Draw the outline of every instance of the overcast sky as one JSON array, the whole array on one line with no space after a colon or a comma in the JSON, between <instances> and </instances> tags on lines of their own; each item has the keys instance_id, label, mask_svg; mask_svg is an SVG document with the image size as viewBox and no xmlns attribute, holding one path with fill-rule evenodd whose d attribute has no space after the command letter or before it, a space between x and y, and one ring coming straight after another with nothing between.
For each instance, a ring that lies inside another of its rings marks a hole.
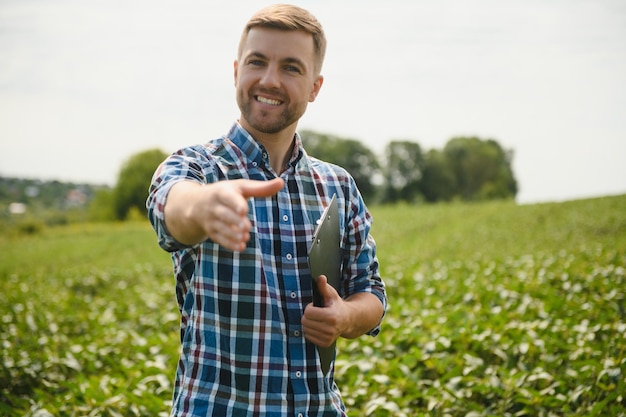
<instances>
[{"instance_id":1,"label":"overcast sky","mask_svg":"<svg viewBox=\"0 0 626 417\"><path fill-rule=\"evenodd\" d=\"M424 149L441 148L454 136L490 137L514 152L513 169L520 186L519 203L565 200L626 193L626 2L622 0L426 0L422 1L312 0L293 2L311 10L323 23L329 40L323 89L300 123L300 127L359 140L380 155L390 139L416 140ZM269 3L257 1L155 0L0 0L0 175L114 185L122 163L134 153L156 147L168 152L220 136L240 114L235 104L232 66L242 26L254 11Z\"/></svg>"}]
</instances>

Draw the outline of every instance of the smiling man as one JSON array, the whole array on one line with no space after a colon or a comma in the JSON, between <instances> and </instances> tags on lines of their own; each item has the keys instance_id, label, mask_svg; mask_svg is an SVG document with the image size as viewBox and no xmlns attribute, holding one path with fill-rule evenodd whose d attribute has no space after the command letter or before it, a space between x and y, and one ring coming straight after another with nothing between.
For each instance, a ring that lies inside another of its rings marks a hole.
<instances>
[{"instance_id":1,"label":"smiling man","mask_svg":"<svg viewBox=\"0 0 626 417\"><path fill-rule=\"evenodd\" d=\"M292 31L286 32L268 28L259 27L251 29L243 39L238 61L235 62L235 79L237 87L237 101L241 111L240 122L245 129L255 134L277 134L283 132L287 134L295 130L296 124L305 111L308 103L314 101L322 85L323 78L313 60L315 56L311 35L301 31ZM294 142L288 139L288 143Z\"/></svg>"},{"instance_id":2,"label":"smiling man","mask_svg":"<svg viewBox=\"0 0 626 417\"><path fill-rule=\"evenodd\" d=\"M321 25L308 11L291 5L275 5L257 12L244 28L234 69L237 102L242 113L226 135L205 144L183 148L166 159L155 172L147 202L150 219L162 247L172 253L176 285L176 295L181 316L181 351L176 376L171 416L346 416L346 410L334 378L334 365L324 374L316 348L331 346L339 337L354 338L364 334L377 335L387 302L376 254L376 246L369 232L372 220L352 177L343 169L308 156L295 129L308 104L316 99L324 81L321 73L326 41ZM324 307L312 306L312 279L307 258L316 224L334 194L338 198L340 218L342 259L340 291L328 285L324 276L317 280Z\"/></svg>"}]
</instances>

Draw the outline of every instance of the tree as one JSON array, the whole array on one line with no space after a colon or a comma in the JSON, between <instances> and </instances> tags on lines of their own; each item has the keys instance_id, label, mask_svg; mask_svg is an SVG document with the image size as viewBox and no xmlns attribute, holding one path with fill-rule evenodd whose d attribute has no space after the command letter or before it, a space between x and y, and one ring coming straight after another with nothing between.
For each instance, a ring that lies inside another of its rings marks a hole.
<instances>
[{"instance_id":1,"label":"tree","mask_svg":"<svg viewBox=\"0 0 626 417\"><path fill-rule=\"evenodd\" d=\"M448 141L443 150L446 159L454 175L456 186L455 194L465 200L480 200L502 198L514 198L517 192L517 183L513 175L511 166L512 158L512 151L506 151L493 139L484 140L474 137L457 137Z\"/></svg>"},{"instance_id":2,"label":"tree","mask_svg":"<svg viewBox=\"0 0 626 417\"><path fill-rule=\"evenodd\" d=\"M304 146L308 154L324 161L338 165L346 169L353 177L365 201L375 199L377 189L376 182L381 174L381 170L379 162L373 152L359 141L352 139L346 139L331 135L322 134L307 130L300 131L300 133Z\"/></svg>"},{"instance_id":3,"label":"tree","mask_svg":"<svg viewBox=\"0 0 626 417\"><path fill-rule=\"evenodd\" d=\"M130 157L124 164L120 172L113 196L114 209L117 219L122 220L126 219L131 209L135 209L144 214L147 214L145 203L148 196L148 190L151 179L156 169L162 161L166 158L167 154L158 149L152 149L141 152Z\"/></svg>"},{"instance_id":4,"label":"tree","mask_svg":"<svg viewBox=\"0 0 626 417\"><path fill-rule=\"evenodd\" d=\"M450 201L454 196L457 188L455 174L442 151L433 149L426 153L424 160L424 164L423 175L421 183L421 192L427 202Z\"/></svg>"},{"instance_id":5,"label":"tree","mask_svg":"<svg viewBox=\"0 0 626 417\"><path fill-rule=\"evenodd\" d=\"M419 144L411 141L392 141L385 148L386 163L384 196L383 200L386 202L395 202L401 200L410 202L415 200L420 196L421 192L420 187L424 169L424 159L421 148Z\"/></svg>"},{"instance_id":6,"label":"tree","mask_svg":"<svg viewBox=\"0 0 626 417\"><path fill-rule=\"evenodd\" d=\"M114 221L117 217L115 210L115 190L108 188L101 188L96 190L93 197L88 206L88 217L90 221L99 222Z\"/></svg>"}]
</instances>

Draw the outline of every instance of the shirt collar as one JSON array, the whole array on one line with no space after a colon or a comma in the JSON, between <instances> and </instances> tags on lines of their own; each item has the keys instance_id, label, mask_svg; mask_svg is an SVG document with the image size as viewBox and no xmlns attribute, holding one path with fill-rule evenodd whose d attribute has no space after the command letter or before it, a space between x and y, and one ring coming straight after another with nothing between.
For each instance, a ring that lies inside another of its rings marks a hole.
<instances>
[{"instance_id":1,"label":"shirt collar","mask_svg":"<svg viewBox=\"0 0 626 417\"><path fill-rule=\"evenodd\" d=\"M250 163L256 162L259 165L264 164L269 168L269 157L267 152L263 145L257 142L250 133L245 130L238 122L235 122L226 135L226 138L230 140L236 147L240 149ZM287 165L287 167L295 167L297 164L305 154L300 136L297 132L294 137L295 143L291 156Z\"/></svg>"}]
</instances>

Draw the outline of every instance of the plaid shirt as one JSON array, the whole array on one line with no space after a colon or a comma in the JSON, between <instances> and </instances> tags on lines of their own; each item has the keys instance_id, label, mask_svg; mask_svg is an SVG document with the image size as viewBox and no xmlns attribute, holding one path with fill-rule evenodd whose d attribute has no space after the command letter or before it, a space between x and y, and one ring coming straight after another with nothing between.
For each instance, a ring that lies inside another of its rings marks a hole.
<instances>
[{"instance_id":1,"label":"plaid shirt","mask_svg":"<svg viewBox=\"0 0 626 417\"><path fill-rule=\"evenodd\" d=\"M274 197L249 199L249 218L253 226L247 248L239 253L230 251L209 240L189 248L180 244L166 230L163 210L169 189L179 180L191 180L204 183L243 178L265 181L277 177L269 164L267 152L236 122L227 135L204 145L185 148L168 157L155 173L147 203L150 220L157 233L161 247L172 253L176 283L176 294L181 316L180 332L182 349L176 375L172 416L346 416L345 409L331 369L325 377L322 373L316 347L303 336L301 320L305 306L312 302L311 278L308 263L308 253L316 223L333 194L337 195L339 205L343 256L341 297L359 292L369 292L377 295L386 309L385 289L379 274L375 243L369 234L371 218L352 178L344 169L309 157L302 147L299 135L288 166L281 175L287 185ZM375 336L379 330L378 326L368 333Z\"/></svg>"}]
</instances>

